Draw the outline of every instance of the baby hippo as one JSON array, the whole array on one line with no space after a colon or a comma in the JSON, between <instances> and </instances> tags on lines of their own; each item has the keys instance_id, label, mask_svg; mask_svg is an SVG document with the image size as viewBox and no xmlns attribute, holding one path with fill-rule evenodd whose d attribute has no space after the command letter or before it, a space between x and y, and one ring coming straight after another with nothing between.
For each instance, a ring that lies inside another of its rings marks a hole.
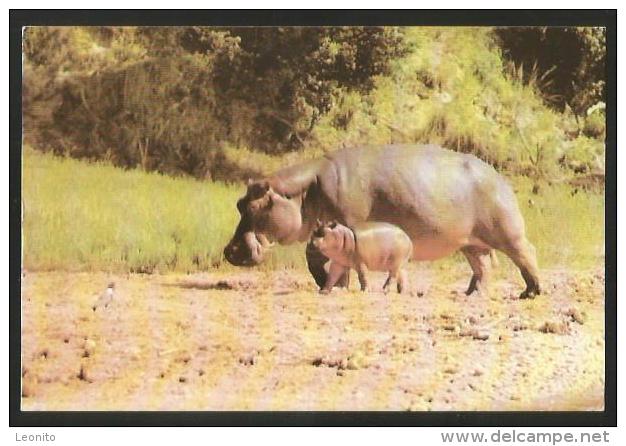
<instances>
[{"instance_id":1,"label":"baby hippo","mask_svg":"<svg viewBox=\"0 0 626 446\"><path fill-rule=\"evenodd\" d=\"M405 273L402 269L412 256L413 248L412 242L406 233L397 226L382 222L367 222L357 224L351 228L339 224L335 221L325 224L319 221L312 237L312 244L331 260L326 283L319 293L328 294L341 276L351 268L356 269L362 291L367 291L367 283L366 274L368 270L381 271L387 271L389 275L383 287L383 291L387 291L393 278L397 281L397 291L401 294L405 283Z\"/></svg>"}]
</instances>

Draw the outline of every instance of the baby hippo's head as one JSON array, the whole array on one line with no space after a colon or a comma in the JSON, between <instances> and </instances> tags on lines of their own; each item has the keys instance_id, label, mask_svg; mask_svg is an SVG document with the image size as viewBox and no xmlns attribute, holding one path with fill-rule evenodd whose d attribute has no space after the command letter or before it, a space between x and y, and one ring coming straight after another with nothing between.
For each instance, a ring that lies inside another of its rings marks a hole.
<instances>
[{"instance_id":1,"label":"baby hippo's head","mask_svg":"<svg viewBox=\"0 0 626 446\"><path fill-rule=\"evenodd\" d=\"M343 229L348 229L334 221L325 223L318 220L311 240L313 244L317 249L328 257L332 257L332 254L341 251L344 247Z\"/></svg>"}]
</instances>

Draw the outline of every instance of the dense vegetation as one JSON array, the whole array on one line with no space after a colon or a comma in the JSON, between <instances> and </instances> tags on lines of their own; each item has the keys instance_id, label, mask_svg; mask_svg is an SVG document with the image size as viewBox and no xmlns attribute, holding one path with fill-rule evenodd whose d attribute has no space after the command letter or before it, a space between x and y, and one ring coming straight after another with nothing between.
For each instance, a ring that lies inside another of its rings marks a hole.
<instances>
[{"instance_id":1,"label":"dense vegetation","mask_svg":"<svg viewBox=\"0 0 626 446\"><path fill-rule=\"evenodd\" d=\"M232 181L344 146L398 142L439 142L455 150L473 153L506 172L555 181L581 176L600 179L604 170L604 30L587 28L314 28L245 28L38 27L26 29L24 41L24 127L26 141L35 148L79 158L110 161L113 165Z\"/></svg>"},{"instance_id":2,"label":"dense vegetation","mask_svg":"<svg viewBox=\"0 0 626 446\"><path fill-rule=\"evenodd\" d=\"M505 56L517 66L524 81L532 83L536 82L544 99L549 103L561 110L569 107L578 115L583 115L586 111L597 103L605 100L606 86L605 72L606 64L606 28L522 27L515 28L501 28L496 30L500 45L503 49Z\"/></svg>"}]
</instances>

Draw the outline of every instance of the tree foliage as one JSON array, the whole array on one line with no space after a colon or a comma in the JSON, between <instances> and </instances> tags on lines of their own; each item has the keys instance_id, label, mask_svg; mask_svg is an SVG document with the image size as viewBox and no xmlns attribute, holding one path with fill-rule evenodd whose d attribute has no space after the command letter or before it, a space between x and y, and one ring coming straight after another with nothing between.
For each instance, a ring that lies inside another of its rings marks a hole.
<instances>
[{"instance_id":1,"label":"tree foliage","mask_svg":"<svg viewBox=\"0 0 626 446\"><path fill-rule=\"evenodd\" d=\"M23 44L24 58L23 111L25 139L37 148L81 158L108 159L116 165L220 179L234 179L261 171L251 160L285 154L307 157L342 146L404 142L436 142L460 151L473 153L500 168L533 175L544 175L561 160L578 171L593 170L603 155L603 111L586 117L572 129L566 113L547 108L540 97L558 109L570 108L580 115L604 96L604 30L593 28L526 29L351 27L35 27L26 29ZM501 58L501 51L517 68L513 77ZM583 133L590 138L573 141Z\"/></svg>"},{"instance_id":2,"label":"tree foliage","mask_svg":"<svg viewBox=\"0 0 626 446\"><path fill-rule=\"evenodd\" d=\"M26 62L24 113L30 117L28 128L38 127L43 142L56 145L55 149L65 151L70 147L75 156L100 157L104 154L118 164L166 171L174 169L198 175L206 174L214 148L224 141L273 153L301 148L319 118L331 108L335 89L339 87L363 91L372 87L372 77L388 72L389 62L404 52L401 34L396 28L233 28L180 27L102 28L33 28L28 30L24 43ZM50 106L45 117L37 113L43 103Z\"/></svg>"},{"instance_id":3,"label":"tree foliage","mask_svg":"<svg viewBox=\"0 0 626 446\"><path fill-rule=\"evenodd\" d=\"M562 111L567 104L576 114L581 115L589 108L600 101L605 102L606 29L595 27L509 27L496 29L504 55L519 67L523 67L523 76L526 81L541 80L536 84L548 102Z\"/></svg>"}]
</instances>

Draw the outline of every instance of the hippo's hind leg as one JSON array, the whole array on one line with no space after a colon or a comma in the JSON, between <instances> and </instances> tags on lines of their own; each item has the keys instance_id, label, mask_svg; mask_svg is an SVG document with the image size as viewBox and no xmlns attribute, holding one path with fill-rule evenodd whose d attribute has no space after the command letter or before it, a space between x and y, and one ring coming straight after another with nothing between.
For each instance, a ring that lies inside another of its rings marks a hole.
<instances>
[{"instance_id":1,"label":"hippo's hind leg","mask_svg":"<svg viewBox=\"0 0 626 446\"><path fill-rule=\"evenodd\" d=\"M541 294L538 275L538 270L535 247L524 237L522 237L506 245L502 249L518 267L526 284L526 290L520 294L520 298L531 298L537 295Z\"/></svg>"},{"instance_id":2,"label":"hippo's hind leg","mask_svg":"<svg viewBox=\"0 0 626 446\"><path fill-rule=\"evenodd\" d=\"M361 263L356 268L359 281L361 287L361 291L365 292L366 291L368 290L368 284L366 275L367 273L367 268L365 264Z\"/></svg>"},{"instance_id":3,"label":"hippo's hind leg","mask_svg":"<svg viewBox=\"0 0 626 446\"><path fill-rule=\"evenodd\" d=\"M387 293L391 285L392 281L396 280L397 289L398 293L401 293L404 286L404 273L399 267L390 271L388 276L383 286L383 292Z\"/></svg>"},{"instance_id":4,"label":"hippo's hind leg","mask_svg":"<svg viewBox=\"0 0 626 446\"><path fill-rule=\"evenodd\" d=\"M389 272L388 276L384 284L382 289L384 293L387 293L391 284L392 278L394 277L394 273L393 272Z\"/></svg>"},{"instance_id":5,"label":"hippo's hind leg","mask_svg":"<svg viewBox=\"0 0 626 446\"><path fill-rule=\"evenodd\" d=\"M461 249L462 252L468 260L472 269L473 274L468 287L466 291L466 295L470 295L477 291L481 294L485 289L492 263L491 256L491 250L483 247L467 246Z\"/></svg>"}]
</instances>

